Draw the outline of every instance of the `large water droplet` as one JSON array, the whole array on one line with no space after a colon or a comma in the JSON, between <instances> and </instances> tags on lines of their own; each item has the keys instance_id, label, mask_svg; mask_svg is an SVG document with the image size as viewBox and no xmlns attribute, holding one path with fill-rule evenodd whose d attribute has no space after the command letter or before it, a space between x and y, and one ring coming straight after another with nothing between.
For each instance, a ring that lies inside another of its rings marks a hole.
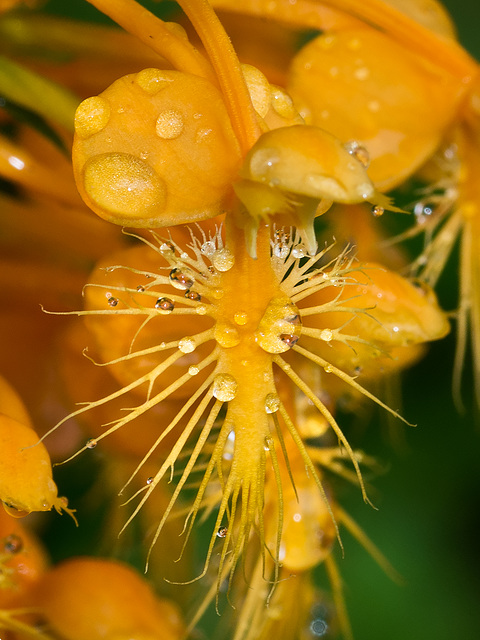
<instances>
[{"instance_id":1,"label":"large water droplet","mask_svg":"<svg viewBox=\"0 0 480 640\"><path fill-rule=\"evenodd\" d=\"M279 295L271 300L261 320L255 333L255 339L258 345L268 353L284 353L293 347L299 339L301 332L301 322L299 310L287 296Z\"/></svg>"},{"instance_id":2,"label":"large water droplet","mask_svg":"<svg viewBox=\"0 0 480 640\"><path fill-rule=\"evenodd\" d=\"M217 531L217 537L221 538L225 538L228 532L228 528L227 527L221 526Z\"/></svg>"},{"instance_id":3,"label":"large water droplet","mask_svg":"<svg viewBox=\"0 0 480 640\"><path fill-rule=\"evenodd\" d=\"M215 376L213 384L213 396L219 400L224 402L233 400L235 397L237 389L237 381L232 375L228 374L219 374Z\"/></svg>"},{"instance_id":4,"label":"large water droplet","mask_svg":"<svg viewBox=\"0 0 480 640\"><path fill-rule=\"evenodd\" d=\"M371 209L372 215L375 217L381 217L384 213L385 209L382 206L378 205L374 205Z\"/></svg>"},{"instance_id":5,"label":"large water droplet","mask_svg":"<svg viewBox=\"0 0 480 640\"><path fill-rule=\"evenodd\" d=\"M195 280L193 274L189 271L185 269L173 268L170 273L169 277L171 284L177 289L182 290L186 290L190 289L193 285Z\"/></svg>"},{"instance_id":6,"label":"large water droplet","mask_svg":"<svg viewBox=\"0 0 480 640\"><path fill-rule=\"evenodd\" d=\"M93 439L90 439L86 442L85 447L88 449L92 449L96 448L98 443L97 440Z\"/></svg>"},{"instance_id":7,"label":"large water droplet","mask_svg":"<svg viewBox=\"0 0 480 640\"><path fill-rule=\"evenodd\" d=\"M120 216L126 221L133 221L140 217L151 217L157 215L164 208L166 197L166 187L163 181L150 165L133 155L125 153L107 153L94 156L85 163L83 176L84 188L89 198L102 210L116 216Z\"/></svg>"}]
</instances>

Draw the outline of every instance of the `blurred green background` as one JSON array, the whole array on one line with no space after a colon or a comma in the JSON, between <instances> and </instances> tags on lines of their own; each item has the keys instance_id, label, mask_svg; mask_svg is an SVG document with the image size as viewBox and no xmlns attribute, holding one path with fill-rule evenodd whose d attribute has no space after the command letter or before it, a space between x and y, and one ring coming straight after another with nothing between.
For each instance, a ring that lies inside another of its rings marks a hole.
<instances>
[{"instance_id":1,"label":"blurred green background","mask_svg":"<svg viewBox=\"0 0 480 640\"><path fill-rule=\"evenodd\" d=\"M359 492L351 491L346 497L345 506L405 578L404 587L391 582L355 541L345 536L345 560L338 560L346 586L347 601L356 640L474 640L480 636L480 555L478 541L480 525L480 422L474 408L471 367L468 361L464 384L465 413L460 416L454 408L451 392L451 375L456 337L452 335L441 343L432 345L425 361L404 376L401 412L408 420L417 424L417 428L404 427L399 421L387 427L385 417L376 414L366 433L363 448L387 464L390 471L375 480L377 512L363 504ZM480 60L480 0L449 0L446 5L455 17L461 42ZM46 5L50 10L88 19L97 14L81 0L53 0ZM457 284L457 264L453 258L441 283L440 297L454 304ZM392 428L406 437L403 447L392 447L388 434Z\"/></svg>"}]
</instances>

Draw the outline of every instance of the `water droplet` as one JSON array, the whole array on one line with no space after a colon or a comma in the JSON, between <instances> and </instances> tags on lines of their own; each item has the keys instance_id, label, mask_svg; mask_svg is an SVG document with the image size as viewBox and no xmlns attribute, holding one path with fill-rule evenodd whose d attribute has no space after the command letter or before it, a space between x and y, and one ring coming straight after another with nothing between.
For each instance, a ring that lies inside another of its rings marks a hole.
<instances>
[{"instance_id":1,"label":"water droplet","mask_svg":"<svg viewBox=\"0 0 480 640\"><path fill-rule=\"evenodd\" d=\"M288 257L290 250L289 244L285 244L281 243L283 244L275 244L273 248L273 253L275 257L282 259L284 259Z\"/></svg>"},{"instance_id":2,"label":"water droplet","mask_svg":"<svg viewBox=\"0 0 480 640\"><path fill-rule=\"evenodd\" d=\"M139 218L151 219L164 209L167 190L164 182L152 167L138 157L127 153L116 152L100 154L92 157L85 163L83 173L84 188L88 196L98 209L113 216L117 224L123 224L133 223Z\"/></svg>"},{"instance_id":3,"label":"water droplet","mask_svg":"<svg viewBox=\"0 0 480 640\"><path fill-rule=\"evenodd\" d=\"M198 315L204 315L207 313L207 309L206 306L202 305L201 305L197 307L196 308L195 310Z\"/></svg>"},{"instance_id":4,"label":"water droplet","mask_svg":"<svg viewBox=\"0 0 480 640\"><path fill-rule=\"evenodd\" d=\"M204 242L201 247L201 253L204 255L209 256L213 255L216 251L216 245L214 241L210 240L211 241Z\"/></svg>"},{"instance_id":5,"label":"water droplet","mask_svg":"<svg viewBox=\"0 0 480 640\"><path fill-rule=\"evenodd\" d=\"M292 98L284 91L280 87L272 86L271 89L271 103L274 109L279 116L287 120L293 119L297 114Z\"/></svg>"},{"instance_id":6,"label":"water droplet","mask_svg":"<svg viewBox=\"0 0 480 640\"><path fill-rule=\"evenodd\" d=\"M12 517L17 518L21 518L26 517L30 513L29 511L25 511L17 508L15 506L8 503L2 501L2 504L4 509L6 513Z\"/></svg>"},{"instance_id":7,"label":"water droplet","mask_svg":"<svg viewBox=\"0 0 480 640\"><path fill-rule=\"evenodd\" d=\"M217 374L214 379L213 386L213 396L219 400L224 402L233 400L235 397L237 389L237 381L232 375L228 374Z\"/></svg>"},{"instance_id":8,"label":"water droplet","mask_svg":"<svg viewBox=\"0 0 480 640\"><path fill-rule=\"evenodd\" d=\"M320 339L325 341L327 342L331 341L333 337L333 333L332 330L328 329L325 329L321 331L320 335Z\"/></svg>"},{"instance_id":9,"label":"water droplet","mask_svg":"<svg viewBox=\"0 0 480 640\"><path fill-rule=\"evenodd\" d=\"M88 449L92 449L96 448L97 444L97 440L93 439L90 439L86 442L85 447Z\"/></svg>"},{"instance_id":10,"label":"water droplet","mask_svg":"<svg viewBox=\"0 0 480 640\"><path fill-rule=\"evenodd\" d=\"M143 292L145 291L145 287L142 285L138 285L136 288L137 292Z\"/></svg>"},{"instance_id":11,"label":"water droplet","mask_svg":"<svg viewBox=\"0 0 480 640\"><path fill-rule=\"evenodd\" d=\"M366 67L363 66L356 69L353 74L356 79L362 81L367 79L370 75L370 70Z\"/></svg>"},{"instance_id":12,"label":"water droplet","mask_svg":"<svg viewBox=\"0 0 480 640\"><path fill-rule=\"evenodd\" d=\"M228 532L228 528L223 526L220 526L218 530L216 535L220 538L225 538Z\"/></svg>"},{"instance_id":13,"label":"water droplet","mask_svg":"<svg viewBox=\"0 0 480 640\"><path fill-rule=\"evenodd\" d=\"M175 247L172 242L168 241L164 241L160 246L160 252L163 254L172 255L170 254L175 254Z\"/></svg>"},{"instance_id":14,"label":"water droplet","mask_svg":"<svg viewBox=\"0 0 480 640\"><path fill-rule=\"evenodd\" d=\"M330 364L326 364L324 367L325 374L326 373L332 373L333 369L331 365Z\"/></svg>"},{"instance_id":15,"label":"water droplet","mask_svg":"<svg viewBox=\"0 0 480 640\"><path fill-rule=\"evenodd\" d=\"M153 483L154 479L155 478L151 476L147 478L146 483L147 485L151 485Z\"/></svg>"},{"instance_id":16,"label":"water droplet","mask_svg":"<svg viewBox=\"0 0 480 640\"><path fill-rule=\"evenodd\" d=\"M293 347L299 339L301 331L301 322L299 310L287 296L280 295L271 300L261 320L255 333L255 339L258 345L268 353L284 353Z\"/></svg>"},{"instance_id":17,"label":"water droplet","mask_svg":"<svg viewBox=\"0 0 480 640\"><path fill-rule=\"evenodd\" d=\"M220 346L224 348L231 348L237 346L240 342L240 338L239 334L237 330L233 324L226 322L220 322L220 321L215 324L214 335L215 339Z\"/></svg>"},{"instance_id":18,"label":"water droplet","mask_svg":"<svg viewBox=\"0 0 480 640\"><path fill-rule=\"evenodd\" d=\"M189 374L193 376L198 374L199 372L199 368L196 366L193 365L189 367L188 372Z\"/></svg>"},{"instance_id":19,"label":"water droplet","mask_svg":"<svg viewBox=\"0 0 480 640\"><path fill-rule=\"evenodd\" d=\"M23 541L21 537L15 534L10 534L5 537L3 543L4 541L4 552L8 554L15 554L21 552L23 548Z\"/></svg>"},{"instance_id":20,"label":"water droplet","mask_svg":"<svg viewBox=\"0 0 480 640\"><path fill-rule=\"evenodd\" d=\"M111 114L111 110L109 102L105 98L98 96L88 98L81 103L78 107L75 114L75 132L80 138L85 139L99 132L105 128L109 121Z\"/></svg>"},{"instance_id":21,"label":"water droplet","mask_svg":"<svg viewBox=\"0 0 480 640\"><path fill-rule=\"evenodd\" d=\"M349 141L344 146L348 153L349 153L354 157L366 168L368 168L370 161L370 157L367 149L358 142L356 141Z\"/></svg>"},{"instance_id":22,"label":"water droplet","mask_svg":"<svg viewBox=\"0 0 480 640\"><path fill-rule=\"evenodd\" d=\"M201 301L201 295L197 292L189 290L185 292L185 298L186 298L193 301L197 301L197 302Z\"/></svg>"},{"instance_id":23,"label":"water droplet","mask_svg":"<svg viewBox=\"0 0 480 640\"><path fill-rule=\"evenodd\" d=\"M292 255L295 259L299 259L307 256L308 255L307 248L302 244L298 244L292 248Z\"/></svg>"},{"instance_id":24,"label":"water droplet","mask_svg":"<svg viewBox=\"0 0 480 640\"><path fill-rule=\"evenodd\" d=\"M270 85L267 79L261 71L255 67L248 64L242 64L241 66L243 75L248 89L253 106L256 112L263 118L267 115L270 107Z\"/></svg>"},{"instance_id":25,"label":"water droplet","mask_svg":"<svg viewBox=\"0 0 480 640\"><path fill-rule=\"evenodd\" d=\"M372 215L375 217L379 217L383 215L385 210L382 206L376 205L374 205L371 209Z\"/></svg>"},{"instance_id":26,"label":"water droplet","mask_svg":"<svg viewBox=\"0 0 480 640\"><path fill-rule=\"evenodd\" d=\"M166 314L168 314L172 312L174 308L174 302L170 299L166 297L162 297L158 299L157 300L155 304L155 309L156 309Z\"/></svg>"},{"instance_id":27,"label":"water droplet","mask_svg":"<svg viewBox=\"0 0 480 640\"><path fill-rule=\"evenodd\" d=\"M184 338L183 338L179 341L178 348L181 352L185 354L193 352L195 350L196 346L194 339L190 337L186 337Z\"/></svg>"},{"instance_id":28,"label":"water droplet","mask_svg":"<svg viewBox=\"0 0 480 640\"><path fill-rule=\"evenodd\" d=\"M427 221L428 217L432 215L434 208L432 204L432 206L427 203L421 202L417 202L414 207L414 213L416 217L416 222L419 224L423 224Z\"/></svg>"},{"instance_id":29,"label":"water droplet","mask_svg":"<svg viewBox=\"0 0 480 640\"><path fill-rule=\"evenodd\" d=\"M159 114L159 115L156 121L155 128L156 133L160 138L168 140L174 139L180 136L184 128L184 121L181 113L174 110L168 110Z\"/></svg>"},{"instance_id":30,"label":"water droplet","mask_svg":"<svg viewBox=\"0 0 480 640\"><path fill-rule=\"evenodd\" d=\"M265 399L265 409L266 413L270 414L274 413L278 411L280 406L280 399L276 393L269 393Z\"/></svg>"},{"instance_id":31,"label":"water droplet","mask_svg":"<svg viewBox=\"0 0 480 640\"><path fill-rule=\"evenodd\" d=\"M233 253L227 248L223 248L216 251L212 254L211 259L213 265L218 271L223 272L227 272L233 267L235 260Z\"/></svg>"},{"instance_id":32,"label":"water droplet","mask_svg":"<svg viewBox=\"0 0 480 640\"><path fill-rule=\"evenodd\" d=\"M167 86L175 79L169 75L173 72L160 70L152 68L147 68L136 74L135 79L136 84L148 94L150 95L154 95Z\"/></svg>"},{"instance_id":33,"label":"water droplet","mask_svg":"<svg viewBox=\"0 0 480 640\"><path fill-rule=\"evenodd\" d=\"M221 289L214 289L211 294L212 296L215 300L219 300L223 297L224 293L225 292Z\"/></svg>"},{"instance_id":34,"label":"water droplet","mask_svg":"<svg viewBox=\"0 0 480 640\"><path fill-rule=\"evenodd\" d=\"M116 307L118 304L118 299L112 296L109 296L107 300L108 305L112 307Z\"/></svg>"},{"instance_id":35,"label":"water droplet","mask_svg":"<svg viewBox=\"0 0 480 640\"><path fill-rule=\"evenodd\" d=\"M310 631L314 638L324 637L328 631L328 626L326 621L320 618L317 618L311 622L310 627Z\"/></svg>"},{"instance_id":36,"label":"water droplet","mask_svg":"<svg viewBox=\"0 0 480 640\"><path fill-rule=\"evenodd\" d=\"M248 323L248 315L247 313L243 311L239 311L234 314L234 321L237 325L242 326Z\"/></svg>"},{"instance_id":37,"label":"water droplet","mask_svg":"<svg viewBox=\"0 0 480 640\"><path fill-rule=\"evenodd\" d=\"M190 289L193 285L195 280L193 274L187 270L183 269L175 268L170 271L169 277L171 284L177 289L182 290L186 290Z\"/></svg>"},{"instance_id":38,"label":"water droplet","mask_svg":"<svg viewBox=\"0 0 480 640\"><path fill-rule=\"evenodd\" d=\"M279 338L289 349L294 347L293 346L298 342L300 336L295 334L280 334Z\"/></svg>"}]
</instances>

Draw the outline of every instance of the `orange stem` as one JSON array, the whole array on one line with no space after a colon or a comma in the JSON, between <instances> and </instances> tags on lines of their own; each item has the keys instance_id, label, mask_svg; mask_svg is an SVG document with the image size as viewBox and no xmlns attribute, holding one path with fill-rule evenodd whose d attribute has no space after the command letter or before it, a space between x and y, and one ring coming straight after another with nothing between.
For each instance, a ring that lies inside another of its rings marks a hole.
<instances>
[{"instance_id":1,"label":"orange stem","mask_svg":"<svg viewBox=\"0 0 480 640\"><path fill-rule=\"evenodd\" d=\"M199 51L187 40L177 36L168 27L166 23L143 7L134 0L86 0L113 20L127 31L138 38L157 53L166 59L178 70L200 76L215 82L213 72L209 63Z\"/></svg>"},{"instance_id":2,"label":"orange stem","mask_svg":"<svg viewBox=\"0 0 480 640\"><path fill-rule=\"evenodd\" d=\"M256 141L261 133L239 61L231 42L221 23L207 0L178 0L178 3L187 15L199 36L206 50L216 74L218 82L222 91L233 128L240 143L243 152L247 153Z\"/></svg>"}]
</instances>

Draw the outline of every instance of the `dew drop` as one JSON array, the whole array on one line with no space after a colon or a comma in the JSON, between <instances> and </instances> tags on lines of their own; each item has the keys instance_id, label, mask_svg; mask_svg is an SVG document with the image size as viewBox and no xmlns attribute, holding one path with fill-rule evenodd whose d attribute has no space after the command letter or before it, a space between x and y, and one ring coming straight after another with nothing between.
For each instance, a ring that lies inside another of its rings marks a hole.
<instances>
[{"instance_id":1,"label":"dew drop","mask_svg":"<svg viewBox=\"0 0 480 640\"><path fill-rule=\"evenodd\" d=\"M145 291L145 287L142 285L138 285L136 288L137 292L141 292L140 293Z\"/></svg>"},{"instance_id":2,"label":"dew drop","mask_svg":"<svg viewBox=\"0 0 480 640\"><path fill-rule=\"evenodd\" d=\"M370 70L366 67L360 67L355 70L353 74L356 79L362 81L367 79L370 75Z\"/></svg>"},{"instance_id":3,"label":"dew drop","mask_svg":"<svg viewBox=\"0 0 480 640\"><path fill-rule=\"evenodd\" d=\"M210 240L211 241L204 242L201 247L201 253L204 255L208 256L208 257L212 255L216 252L216 245L214 241Z\"/></svg>"},{"instance_id":4,"label":"dew drop","mask_svg":"<svg viewBox=\"0 0 480 640\"><path fill-rule=\"evenodd\" d=\"M324 341L329 342L331 341L333 337L333 333L332 330L329 329L325 329L321 331L320 335L320 339Z\"/></svg>"},{"instance_id":5,"label":"dew drop","mask_svg":"<svg viewBox=\"0 0 480 640\"><path fill-rule=\"evenodd\" d=\"M18 509L14 506L5 502L2 502L3 507L6 513L12 517L17 518L19 519L27 516L31 512L24 510Z\"/></svg>"},{"instance_id":6,"label":"dew drop","mask_svg":"<svg viewBox=\"0 0 480 640\"><path fill-rule=\"evenodd\" d=\"M240 342L240 337L238 332L234 325L228 322L217 322L215 326L214 333L215 339L219 345L224 348L231 348L237 346Z\"/></svg>"},{"instance_id":7,"label":"dew drop","mask_svg":"<svg viewBox=\"0 0 480 640\"><path fill-rule=\"evenodd\" d=\"M98 444L97 440L93 439L90 439L86 442L85 447L88 449L92 449L96 448L97 444Z\"/></svg>"},{"instance_id":8,"label":"dew drop","mask_svg":"<svg viewBox=\"0 0 480 640\"><path fill-rule=\"evenodd\" d=\"M243 311L239 311L234 314L234 321L237 325L242 326L248 323L248 315L247 313Z\"/></svg>"},{"instance_id":9,"label":"dew drop","mask_svg":"<svg viewBox=\"0 0 480 640\"><path fill-rule=\"evenodd\" d=\"M277 412L280 406L280 400L277 394L273 393L269 393L265 399L265 410L267 414L271 414Z\"/></svg>"},{"instance_id":10,"label":"dew drop","mask_svg":"<svg viewBox=\"0 0 480 640\"><path fill-rule=\"evenodd\" d=\"M216 300L220 300L222 297L223 299L224 292L222 289L214 289L212 292L212 297Z\"/></svg>"},{"instance_id":11,"label":"dew drop","mask_svg":"<svg viewBox=\"0 0 480 640\"><path fill-rule=\"evenodd\" d=\"M284 353L293 347L299 339L301 331L301 322L299 310L287 296L280 295L271 300L261 320L255 333L255 339L258 345L268 353Z\"/></svg>"},{"instance_id":12,"label":"dew drop","mask_svg":"<svg viewBox=\"0 0 480 640\"><path fill-rule=\"evenodd\" d=\"M204 315L207 313L207 309L206 306L202 305L201 305L197 307L196 308L195 310L198 315Z\"/></svg>"},{"instance_id":13,"label":"dew drop","mask_svg":"<svg viewBox=\"0 0 480 640\"><path fill-rule=\"evenodd\" d=\"M96 155L89 159L84 166L83 177L85 192L91 200L101 211L114 216L117 223L134 221L139 218L157 216L164 208L167 190L164 182L151 166L136 156L126 153L115 152Z\"/></svg>"},{"instance_id":14,"label":"dew drop","mask_svg":"<svg viewBox=\"0 0 480 640\"><path fill-rule=\"evenodd\" d=\"M381 206L377 205L374 205L371 209L372 215L375 217L381 217L384 213L385 209Z\"/></svg>"},{"instance_id":15,"label":"dew drop","mask_svg":"<svg viewBox=\"0 0 480 640\"><path fill-rule=\"evenodd\" d=\"M230 401L234 399L236 395L237 387L237 381L232 375L228 374L217 374L214 379L213 386L213 396L219 400L223 402Z\"/></svg>"},{"instance_id":16,"label":"dew drop","mask_svg":"<svg viewBox=\"0 0 480 640\"><path fill-rule=\"evenodd\" d=\"M370 163L370 157L367 149L358 142L356 141L349 141L344 146L347 152L354 157L367 169Z\"/></svg>"},{"instance_id":17,"label":"dew drop","mask_svg":"<svg viewBox=\"0 0 480 640\"><path fill-rule=\"evenodd\" d=\"M324 367L325 374L326 373L332 373L333 369L331 365L330 364L326 364Z\"/></svg>"},{"instance_id":18,"label":"dew drop","mask_svg":"<svg viewBox=\"0 0 480 640\"><path fill-rule=\"evenodd\" d=\"M155 128L156 133L160 138L168 140L174 139L180 136L184 128L184 121L181 113L174 110L168 110L159 114L159 115L156 121Z\"/></svg>"},{"instance_id":19,"label":"dew drop","mask_svg":"<svg viewBox=\"0 0 480 640\"><path fill-rule=\"evenodd\" d=\"M293 348L298 341L300 336L295 334L280 334L279 338L283 344L284 344L289 348L287 349Z\"/></svg>"},{"instance_id":20,"label":"dew drop","mask_svg":"<svg viewBox=\"0 0 480 640\"><path fill-rule=\"evenodd\" d=\"M194 339L190 337L186 337L184 338L183 338L179 341L178 348L181 352L185 354L193 352L195 350L196 346Z\"/></svg>"},{"instance_id":21,"label":"dew drop","mask_svg":"<svg viewBox=\"0 0 480 640\"><path fill-rule=\"evenodd\" d=\"M166 241L160 245L160 251L162 254L169 255L175 254L175 247L172 242Z\"/></svg>"},{"instance_id":22,"label":"dew drop","mask_svg":"<svg viewBox=\"0 0 480 640\"><path fill-rule=\"evenodd\" d=\"M174 306L174 302L170 299L166 297L162 297L158 299L157 300L155 304L155 309L156 309L166 314L170 314L173 310L175 305Z\"/></svg>"},{"instance_id":23,"label":"dew drop","mask_svg":"<svg viewBox=\"0 0 480 640\"><path fill-rule=\"evenodd\" d=\"M228 528L227 527L221 526L217 531L217 537L221 538L225 538L228 532Z\"/></svg>"},{"instance_id":24,"label":"dew drop","mask_svg":"<svg viewBox=\"0 0 480 640\"><path fill-rule=\"evenodd\" d=\"M197 301L197 302L201 301L201 296L198 292L190 290L187 290L184 295L185 297L186 298L193 301Z\"/></svg>"},{"instance_id":25,"label":"dew drop","mask_svg":"<svg viewBox=\"0 0 480 640\"><path fill-rule=\"evenodd\" d=\"M108 123L110 118L111 112L110 104L106 99L98 96L88 98L81 103L78 107L75 114L75 132L80 138L85 139L103 130Z\"/></svg>"},{"instance_id":26,"label":"dew drop","mask_svg":"<svg viewBox=\"0 0 480 640\"><path fill-rule=\"evenodd\" d=\"M136 74L135 79L136 84L148 94L150 95L154 95L174 81L172 76L171 78L168 71L164 71L152 68L148 68L143 70Z\"/></svg>"},{"instance_id":27,"label":"dew drop","mask_svg":"<svg viewBox=\"0 0 480 640\"><path fill-rule=\"evenodd\" d=\"M23 548L23 541L21 537L15 534L10 534L4 538L3 545L4 543L4 552L8 554L15 554L21 552Z\"/></svg>"},{"instance_id":28,"label":"dew drop","mask_svg":"<svg viewBox=\"0 0 480 640\"><path fill-rule=\"evenodd\" d=\"M216 251L212 254L211 259L213 265L218 271L223 272L227 272L233 267L235 260L233 253L227 248L223 248Z\"/></svg>"},{"instance_id":29,"label":"dew drop","mask_svg":"<svg viewBox=\"0 0 480 640\"><path fill-rule=\"evenodd\" d=\"M292 98L284 91L280 87L272 86L271 89L271 103L274 109L279 116L287 120L293 119L297 114Z\"/></svg>"},{"instance_id":30,"label":"dew drop","mask_svg":"<svg viewBox=\"0 0 480 640\"><path fill-rule=\"evenodd\" d=\"M151 485L153 483L154 479L155 478L151 476L147 478L146 483L147 485Z\"/></svg>"},{"instance_id":31,"label":"dew drop","mask_svg":"<svg viewBox=\"0 0 480 640\"><path fill-rule=\"evenodd\" d=\"M112 296L110 296L109 298L108 296L107 302L110 307L116 307L118 304L118 299Z\"/></svg>"},{"instance_id":32,"label":"dew drop","mask_svg":"<svg viewBox=\"0 0 480 640\"><path fill-rule=\"evenodd\" d=\"M193 274L185 270L182 270L178 268L175 268L170 271L169 278L171 283L176 289L183 290L187 290L191 288L194 283L194 279Z\"/></svg>"},{"instance_id":33,"label":"dew drop","mask_svg":"<svg viewBox=\"0 0 480 640\"><path fill-rule=\"evenodd\" d=\"M275 244L273 248L273 253L275 257L282 259L284 259L288 257L290 250L288 244L280 243L282 244Z\"/></svg>"},{"instance_id":34,"label":"dew drop","mask_svg":"<svg viewBox=\"0 0 480 640\"><path fill-rule=\"evenodd\" d=\"M298 244L293 247L292 251L292 255L295 259L299 259L307 256L308 254L306 246L302 244Z\"/></svg>"},{"instance_id":35,"label":"dew drop","mask_svg":"<svg viewBox=\"0 0 480 640\"><path fill-rule=\"evenodd\" d=\"M193 365L189 367L188 372L191 376L197 375L199 372L199 368L196 366Z\"/></svg>"}]
</instances>

